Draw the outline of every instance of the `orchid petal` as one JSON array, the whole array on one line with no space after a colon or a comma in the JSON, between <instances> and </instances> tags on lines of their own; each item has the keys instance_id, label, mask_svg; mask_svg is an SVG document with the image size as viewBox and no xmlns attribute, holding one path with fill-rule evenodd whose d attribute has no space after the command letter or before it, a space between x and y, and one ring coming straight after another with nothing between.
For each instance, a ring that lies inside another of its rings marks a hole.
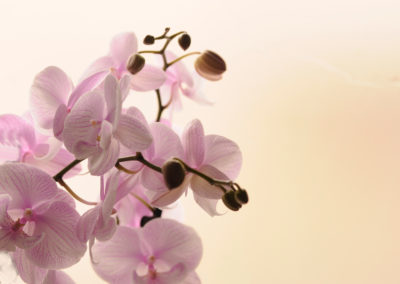
<instances>
[{"instance_id":1,"label":"orchid petal","mask_svg":"<svg viewBox=\"0 0 400 284\"><path fill-rule=\"evenodd\" d=\"M57 108L57 109L54 116L53 129L53 135L58 139L63 142L63 138L62 134L63 134L65 120L68 114L68 110L66 105L62 104Z\"/></svg>"},{"instance_id":2,"label":"orchid petal","mask_svg":"<svg viewBox=\"0 0 400 284\"><path fill-rule=\"evenodd\" d=\"M79 214L65 202L56 201L46 208L48 209L38 216L35 221L35 228L34 235L36 235L44 233L44 239L31 249L26 250L26 256L39 267L50 269L60 269L68 267L78 262L84 254L87 246L78 240L75 229L79 218Z\"/></svg>"},{"instance_id":3,"label":"orchid petal","mask_svg":"<svg viewBox=\"0 0 400 284\"><path fill-rule=\"evenodd\" d=\"M44 279L45 278L47 273L47 269L41 268L37 266L25 256L25 254L24 250L20 249L16 249L16 250L12 255L13 261L15 265L16 270L17 270L19 275L23 281L27 283L38 284L42 284Z\"/></svg>"},{"instance_id":4,"label":"orchid petal","mask_svg":"<svg viewBox=\"0 0 400 284\"><path fill-rule=\"evenodd\" d=\"M110 46L110 54L118 64L118 65L122 64L126 64L127 61L130 56L131 55L136 53L137 51L137 39L134 33L121 33L123 34L116 35L112 40ZM119 65L118 68L120 67Z\"/></svg>"},{"instance_id":5,"label":"orchid petal","mask_svg":"<svg viewBox=\"0 0 400 284\"><path fill-rule=\"evenodd\" d=\"M66 104L67 98L71 91L73 86L71 81L65 73L60 69L51 65L42 71L35 77L31 90L30 103L33 116L38 123L42 128L49 129L53 128L53 121L55 113L60 104Z\"/></svg>"},{"instance_id":6,"label":"orchid petal","mask_svg":"<svg viewBox=\"0 0 400 284\"><path fill-rule=\"evenodd\" d=\"M132 228L121 226L119 226L110 241L104 242L96 242L93 247L92 250L94 261L92 265L97 274L106 281L117 284L120 283L131 283L133 275L134 268L139 265L139 263L146 259L142 254L140 249L139 242L140 241L138 231Z\"/></svg>"},{"instance_id":7,"label":"orchid petal","mask_svg":"<svg viewBox=\"0 0 400 284\"><path fill-rule=\"evenodd\" d=\"M96 77L95 78L101 74L102 74L104 79L107 74L108 74L110 69L113 65L114 63L114 59L110 56L103 56L94 61L85 71L83 75L81 77L79 81L80 82L82 82L90 78Z\"/></svg>"},{"instance_id":8,"label":"orchid petal","mask_svg":"<svg viewBox=\"0 0 400 284\"><path fill-rule=\"evenodd\" d=\"M89 170L92 175L102 175L112 168L113 168L118 159L119 155L119 143L116 139L112 138L108 148L100 152L89 157L88 162L88 166Z\"/></svg>"},{"instance_id":9,"label":"orchid petal","mask_svg":"<svg viewBox=\"0 0 400 284\"><path fill-rule=\"evenodd\" d=\"M153 199L151 203L153 205L159 207L164 207L169 205L173 203L180 198L187 189L190 181L190 176L187 175L184 180L182 184L178 187L167 191L157 195Z\"/></svg>"},{"instance_id":10,"label":"orchid petal","mask_svg":"<svg viewBox=\"0 0 400 284\"><path fill-rule=\"evenodd\" d=\"M195 193L201 197L212 199L220 199L224 193L218 186L212 185L207 181L200 177L201 176L193 175L190 186ZM229 181L229 179L226 175L214 167L209 165L205 165L200 168L199 171L208 176L216 179Z\"/></svg>"},{"instance_id":11,"label":"orchid petal","mask_svg":"<svg viewBox=\"0 0 400 284\"><path fill-rule=\"evenodd\" d=\"M186 268L182 263L179 263L175 265L169 270L170 271L158 273L157 272L156 277L154 280L147 274L143 276L139 276L134 270L133 279L135 284L139 284L158 283L181 283L182 280L186 278L188 274L188 270Z\"/></svg>"},{"instance_id":12,"label":"orchid petal","mask_svg":"<svg viewBox=\"0 0 400 284\"><path fill-rule=\"evenodd\" d=\"M223 215L225 213L219 213L217 210L217 205L219 201L219 199L213 199L205 198L200 196L194 192L193 191L194 199L199 206L208 213L211 217Z\"/></svg>"},{"instance_id":13,"label":"orchid petal","mask_svg":"<svg viewBox=\"0 0 400 284\"><path fill-rule=\"evenodd\" d=\"M126 114L122 114L117 128L116 135L122 144L126 147L135 152L144 150L149 147L153 140L148 125L144 124L139 120Z\"/></svg>"},{"instance_id":14,"label":"orchid petal","mask_svg":"<svg viewBox=\"0 0 400 284\"><path fill-rule=\"evenodd\" d=\"M166 79L166 75L164 71L161 69L157 67L150 65L146 64L140 72L131 77L131 87L133 90L140 91L149 91L154 90L158 88L164 83Z\"/></svg>"},{"instance_id":15,"label":"orchid petal","mask_svg":"<svg viewBox=\"0 0 400 284\"><path fill-rule=\"evenodd\" d=\"M206 152L204 162L203 164L208 164L216 168L223 173L228 177L233 180L238 176L241 167L242 161L242 155L240 149L236 143L224 137L216 135L206 135L205 138L205 144Z\"/></svg>"},{"instance_id":16,"label":"orchid petal","mask_svg":"<svg viewBox=\"0 0 400 284\"><path fill-rule=\"evenodd\" d=\"M193 271L192 272L188 274L186 278L180 283L182 284L201 284L201 281L197 273Z\"/></svg>"},{"instance_id":17,"label":"orchid petal","mask_svg":"<svg viewBox=\"0 0 400 284\"><path fill-rule=\"evenodd\" d=\"M22 118L18 116L10 114L6 114L4 115L0 115L0 144L7 145L32 149L36 143L35 132L33 126L29 122Z\"/></svg>"},{"instance_id":18,"label":"orchid petal","mask_svg":"<svg viewBox=\"0 0 400 284\"><path fill-rule=\"evenodd\" d=\"M44 280L43 284L75 284L75 282L64 272L63 271L49 270L45 279Z\"/></svg>"},{"instance_id":19,"label":"orchid petal","mask_svg":"<svg viewBox=\"0 0 400 284\"><path fill-rule=\"evenodd\" d=\"M202 244L200 238L193 228L189 227L171 219L154 219L143 227L142 232L142 239L148 244L149 254L155 256L155 258L164 261L171 266L180 263L184 263L185 266L189 271L195 269L199 264L202 254Z\"/></svg>"},{"instance_id":20,"label":"orchid petal","mask_svg":"<svg viewBox=\"0 0 400 284\"><path fill-rule=\"evenodd\" d=\"M200 166L204 160L205 152L204 132L203 127L201 123L197 118L188 124L185 128L182 135L182 141L183 147L185 151L186 157L186 162L192 167L196 168Z\"/></svg>"},{"instance_id":21,"label":"orchid petal","mask_svg":"<svg viewBox=\"0 0 400 284\"><path fill-rule=\"evenodd\" d=\"M95 207L85 212L79 219L76 229L78 239L83 243L86 243L93 234L94 231L97 224L97 222L100 212L101 208L98 206Z\"/></svg>"},{"instance_id":22,"label":"orchid petal","mask_svg":"<svg viewBox=\"0 0 400 284\"><path fill-rule=\"evenodd\" d=\"M107 108L107 120L111 122L115 128L114 123L118 123L118 122L122 107L122 99L117 80L113 75L109 74L105 79L104 84L104 92L105 100Z\"/></svg>"}]
</instances>

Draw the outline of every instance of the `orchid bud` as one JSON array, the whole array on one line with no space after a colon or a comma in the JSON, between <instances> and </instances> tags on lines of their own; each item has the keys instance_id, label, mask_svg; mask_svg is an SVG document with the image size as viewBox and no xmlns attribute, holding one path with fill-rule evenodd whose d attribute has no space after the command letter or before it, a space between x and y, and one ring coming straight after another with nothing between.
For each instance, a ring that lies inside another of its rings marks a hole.
<instances>
[{"instance_id":1,"label":"orchid bud","mask_svg":"<svg viewBox=\"0 0 400 284\"><path fill-rule=\"evenodd\" d=\"M154 36L150 35L146 35L146 36L143 41L144 44L146 45L150 45L154 43L155 41L155 40Z\"/></svg>"},{"instance_id":2,"label":"orchid bud","mask_svg":"<svg viewBox=\"0 0 400 284\"><path fill-rule=\"evenodd\" d=\"M180 46L183 50L187 50L189 47L191 43L191 37L186 33L183 34L179 37L178 42Z\"/></svg>"},{"instance_id":3,"label":"orchid bud","mask_svg":"<svg viewBox=\"0 0 400 284\"><path fill-rule=\"evenodd\" d=\"M186 174L184 166L181 162L177 160L172 159L167 161L166 161L162 167L162 173L166 184L169 189L173 189L181 185L184 180Z\"/></svg>"},{"instance_id":4,"label":"orchid bud","mask_svg":"<svg viewBox=\"0 0 400 284\"><path fill-rule=\"evenodd\" d=\"M198 74L208 80L212 81L216 81L221 79L223 74L226 70L226 66L225 62L219 55L212 51L206 50L196 59L195 64L195 68Z\"/></svg>"},{"instance_id":5,"label":"orchid bud","mask_svg":"<svg viewBox=\"0 0 400 284\"><path fill-rule=\"evenodd\" d=\"M234 192L234 196L236 201L241 204L245 204L248 203L249 199L248 195L246 190L242 189L240 189Z\"/></svg>"},{"instance_id":6,"label":"orchid bud","mask_svg":"<svg viewBox=\"0 0 400 284\"><path fill-rule=\"evenodd\" d=\"M235 192L233 191L228 191L222 196L222 200L225 205L230 209L234 211L238 211L242 206L235 198Z\"/></svg>"},{"instance_id":7,"label":"orchid bud","mask_svg":"<svg viewBox=\"0 0 400 284\"><path fill-rule=\"evenodd\" d=\"M142 55L138 54L132 54L129 59L126 67L129 72L134 75L135 74L142 70L145 64L145 59Z\"/></svg>"}]
</instances>

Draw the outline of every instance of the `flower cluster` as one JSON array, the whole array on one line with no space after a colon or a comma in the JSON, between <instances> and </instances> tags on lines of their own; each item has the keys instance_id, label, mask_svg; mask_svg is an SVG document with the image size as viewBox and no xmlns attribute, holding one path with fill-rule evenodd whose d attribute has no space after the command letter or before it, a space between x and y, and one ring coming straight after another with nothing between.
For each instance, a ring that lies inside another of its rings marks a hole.
<instances>
[{"instance_id":1,"label":"flower cluster","mask_svg":"<svg viewBox=\"0 0 400 284\"><path fill-rule=\"evenodd\" d=\"M135 33L125 33L115 36L111 41L109 53L93 61L75 86L64 71L54 66L47 67L34 78L30 94L30 111L22 117L11 114L0 115L0 246L0 250L9 254L21 279L27 283L75 283L61 270L77 263L88 249L93 268L100 277L110 283L201 283L195 271L202 257L202 243L196 231L181 223L175 208L179 208L179 199L190 188L197 204L211 216L219 215L216 204L221 200L230 210L237 211L248 201L248 193L235 182L240 170L242 159L240 149L233 141L218 135L206 135L200 120L196 119L188 123L181 134L175 131L172 120L161 116L166 109L171 113L181 107L181 95L202 103L208 103L200 91L201 77L213 81L221 79L226 67L224 60L213 51L192 52L177 56L167 49L175 38L184 52L191 46L191 38L185 31L170 35L168 27L161 36L147 35L142 43L151 47L156 41L163 43L161 50L139 50ZM88 201L80 197L64 180L79 174L83 160L87 162L88 172L101 182L97 201ZM158 111L154 122L149 122L139 108L125 103L127 97L143 91L155 91ZM192 73L181 61L188 56L197 56ZM81 216L75 208L75 200L88 205L88 210ZM146 56L160 57L160 65L147 63Z\"/></svg>"}]
</instances>

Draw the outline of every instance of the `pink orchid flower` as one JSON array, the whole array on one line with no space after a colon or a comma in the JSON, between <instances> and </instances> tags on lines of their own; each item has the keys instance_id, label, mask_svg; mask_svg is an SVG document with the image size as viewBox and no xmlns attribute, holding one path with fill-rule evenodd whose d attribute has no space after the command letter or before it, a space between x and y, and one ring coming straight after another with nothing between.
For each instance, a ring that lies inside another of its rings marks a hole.
<instances>
[{"instance_id":1,"label":"pink orchid flower","mask_svg":"<svg viewBox=\"0 0 400 284\"><path fill-rule=\"evenodd\" d=\"M236 143L224 137L216 135L204 135L203 127L200 121L196 119L190 122L186 127L182 135L182 142L185 154L185 162L191 167L213 178L223 180L234 180L238 175L241 167L242 159L241 151ZM190 186L193 191L195 201L209 214L212 216L218 215L216 208L218 202L223 195L223 191L219 188L210 184L199 176L192 174L187 174L184 182L190 183ZM181 187L165 192L153 201L154 206L165 206L177 200L185 191L184 187Z\"/></svg>"},{"instance_id":2,"label":"pink orchid flower","mask_svg":"<svg viewBox=\"0 0 400 284\"><path fill-rule=\"evenodd\" d=\"M76 159L84 159L88 158L88 165L90 173L94 175L103 175L115 165L120 153L120 143L126 147L135 151L140 151L146 149L153 140L147 126L137 119L128 114L121 113L122 107L122 102L126 97L129 90L129 75L125 76L118 82L114 76L108 75L104 83L104 93L98 90L84 94L77 102L65 120L64 131L64 142L67 149L75 155Z\"/></svg>"},{"instance_id":3,"label":"pink orchid flower","mask_svg":"<svg viewBox=\"0 0 400 284\"><path fill-rule=\"evenodd\" d=\"M25 282L31 284L76 284L65 272L57 270L50 270L38 267L33 262L26 258L22 249L17 249L12 255L13 262L16 269L20 278Z\"/></svg>"},{"instance_id":4,"label":"pink orchid flower","mask_svg":"<svg viewBox=\"0 0 400 284\"><path fill-rule=\"evenodd\" d=\"M50 269L60 269L68 267L78 262L86 250L86 245L79 241L76 235L76 225L80 216L74 208L74 201L67 193L57 188L55 181L47 174L41 170L24 164L14 163L0 165L0 249L11 251L17 247L24 250L24 256L41 268Z\"/></svg>"},{"instance_id":5,"label":"pink orchid flower","mask_svg":"<svg viewBox=\"0 0 400 284\"><path fill-rule=\"evenodd\" d=\"M62 134L64 126L64 121L69 112L79 98L84 94L94 89L104 78L103 74L91 74L91 76L85 78L74 88L71 80L59 67L51 66L46 68L38 74L35 77L31 90L30 102L32 114L35 120L41 128L52 130L55 137L62 141L64 136Z\"/></svg>"},{"instance_id":6,"label":"pink orchid flower","mask_svg":"<svg viewBox=\"0 0 400 284\"><path fill-rule=\"evenodd\" d=\"M93 74L102 74L103 79L110 71L119 79L130 72L126 68L129 57L138 52L138 48L137 39L134 33L123 33L115 36L111 41L109 54L96 60L86 71L83 78L93 76ZM159 88L164 83L166 76L162 69L148 64L146 64L141 71L131 77L130 86L133 90L140 91L150 91Z\"/></svg>"},{"instance_id":7,"label":"pink orchid flower","mask_svg":"<svg viewBox=\"0 0 400 284\"><path fill-rule=\"evenodd\" d=\"M187 277L197 280L193 273L200 261L202 254L202 244L200 238L193 229L176 221L168 219L156 219L149 222L142 228L134 228L119 226L112 239L106 242L97 242L93 247L93 254L95 261L92 265L99 276L110 283L164 283L184 283ZM199 283L197 282L186 282L187 283Z\"/></svg>"},{"instance_id":8,"label":"pink orchid flower","mask_svg":"<svg viewBox=\"0 0 400 284\"><path fill-rule=\"evenodd\" d=\"M185 96L190 99L202 104L211 104L211 102L205 98L205 96L202 90L202 85L203 79L195 72L190 72L187 68L182 60L175 63L169 67L166 71L167 78L165 82L161 88L161 94L163 95L163 99L166 101L170 100L171 104L169 107L170 114L171 113L182 108L181 95ZM166 51L166 57L169 63L177 58L175 54L169 51Z\"/></svg>"},{"instance_id":9,"label":"pink orchid flower","mask_svg":"<svg viewBox=\"0 0 400 284\"><path fill-rule=\"evenodd\" d=\"M70 153L61 147L62 143L56 139L39 133L34 128L30 120L11 114L6 114L4 115L0 115L0 161L13 161L26 163L37 167L45 171L50 175L54 175L64 168L67 165L74 160L74 156ZM64 176L68 178L72 176L78 174L81 169L79 165L75 167Z\"/></svg>"}]
</instances>

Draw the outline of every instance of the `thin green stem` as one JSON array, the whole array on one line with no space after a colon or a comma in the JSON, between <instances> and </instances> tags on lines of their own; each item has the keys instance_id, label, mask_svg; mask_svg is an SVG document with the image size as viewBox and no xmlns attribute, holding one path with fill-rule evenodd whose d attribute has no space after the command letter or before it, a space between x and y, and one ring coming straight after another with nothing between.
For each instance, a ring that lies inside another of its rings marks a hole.
<instances>
[{"instance_id":1,"label":"thin green stem","mask_svg":"<svg viewBox=\"0 0 400 284\"><path fill-rule=\"evenodd\" d=\"M136 194L132 192L129 193L139 201L151 211L154 213L155 212L155 208L154 208L146 202L146 201Z\"/></svg>"},{"instance_id":2,"label":"thin green stem","mask_svg":"<svg viewBox=\"0 0 400 284\"><path fill-rule=\"evenodd\" d=\"M201 52L191 52L189 53L188 53L177 58L172 61L167 63L167 68L179 61L186 57L193 55L201 54Z\"/></svg>"}]
</instances>

